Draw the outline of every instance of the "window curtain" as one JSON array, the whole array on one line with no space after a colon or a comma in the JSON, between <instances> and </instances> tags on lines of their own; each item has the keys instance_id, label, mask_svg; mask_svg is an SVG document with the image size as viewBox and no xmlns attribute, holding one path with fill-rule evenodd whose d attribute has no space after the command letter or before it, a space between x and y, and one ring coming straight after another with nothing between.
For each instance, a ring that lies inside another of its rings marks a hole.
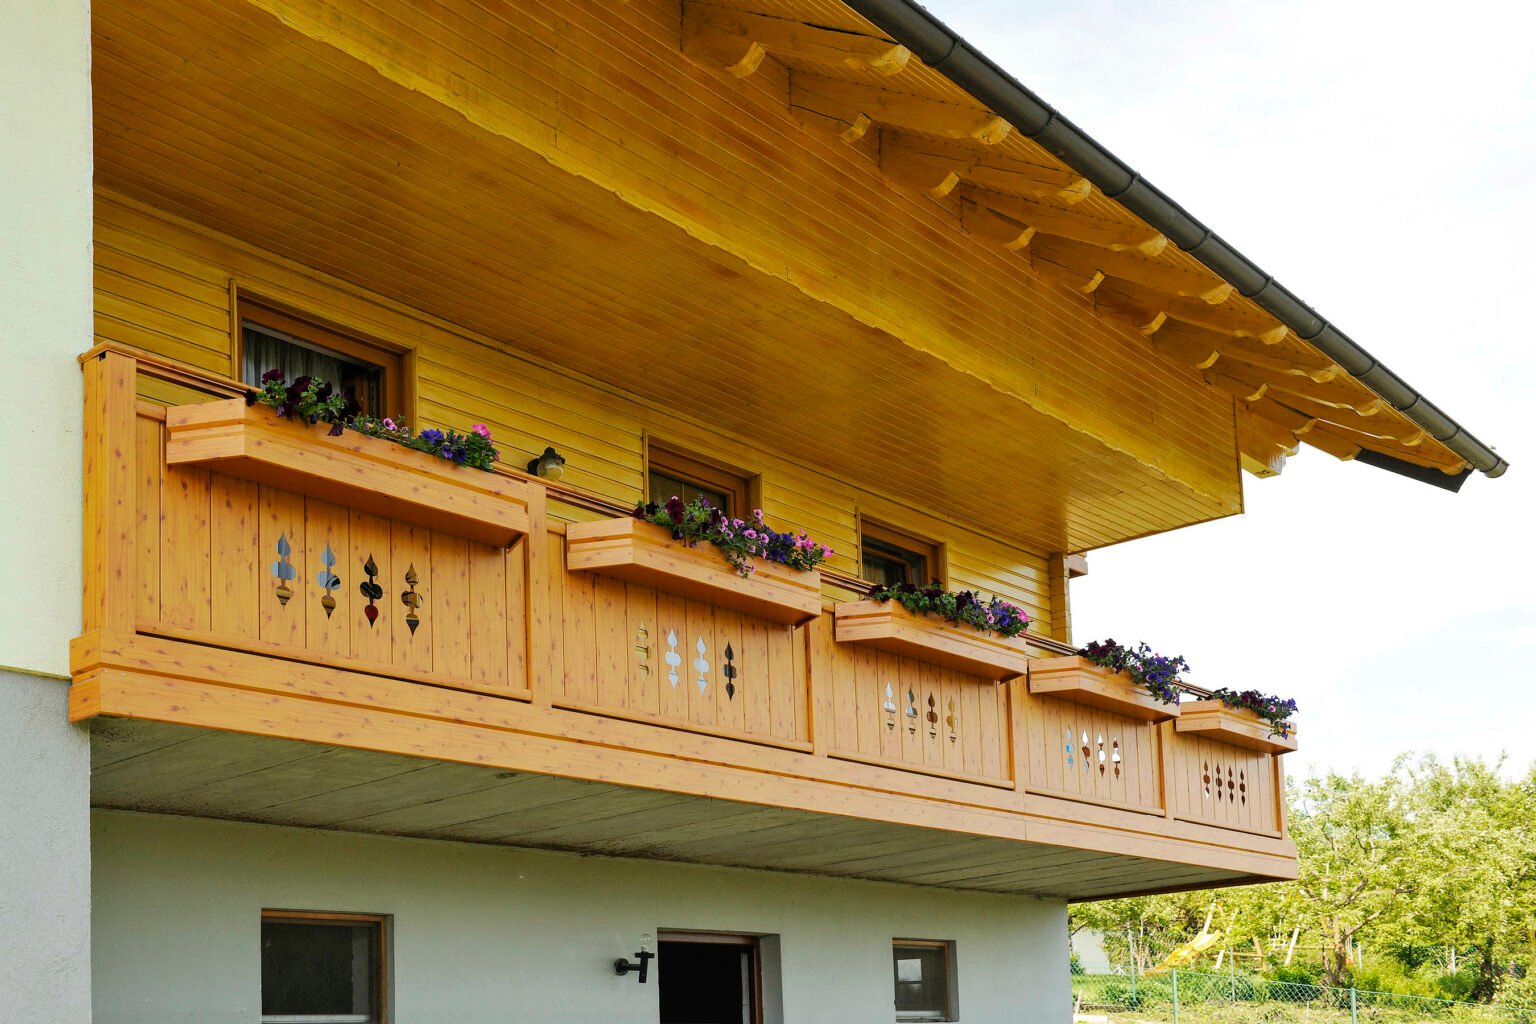
<instances>
[{"instance_id":1,"label":"window curtain","mask_svg":"<svg viewBox=\"0 0 1536 1024\"><path fill-rule=\"evenodd\" d=\"M337 357L314 349L286 335L258 325L247 322L242 325L242 379L248 383L259 383L262 375L272 368L280 369L290 382L301 376L316 377L337 385L342 383L342 363Z\"/></svg>"}]
</instances>

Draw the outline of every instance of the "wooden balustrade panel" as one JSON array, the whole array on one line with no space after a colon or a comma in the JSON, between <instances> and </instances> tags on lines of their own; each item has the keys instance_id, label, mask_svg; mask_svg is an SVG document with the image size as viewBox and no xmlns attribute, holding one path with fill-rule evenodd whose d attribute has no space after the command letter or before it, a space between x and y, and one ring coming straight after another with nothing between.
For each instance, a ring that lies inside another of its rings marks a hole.
<instances>
[{"instance_id":1,"label":"wooden balustrade panel","mask_svg":"<svg viewBox=\"0 0 1536 1024\"><path fill-rule=\"evenodd\" d=\"M564 537L550 536L551 600L560 617L559 642L563 669L555 675L555 704L764 742L798 746L809 744L804 628L780 624L645 586L591 573L566 571Z\"/></svg>"},{"instance_id":2,"label":"wooden balustrade panel","mask_svg":"<svg viewBox=\"0 0 1536 1024\"><path fill-rule=\"evenodd\" d=\"M1156 725L1122 714L1047 696L1028 697L1026 721L1027 788L1034 792L1150 811L1162 811L1161 762L1160 743Z\"/></svg>"},{"instance_id":3,"label":"wooden balustrade panel","mask_svg":"<svg viewBox=\"0 0 1536 1024\"><path fill-rule=\"evenodd\" d=\"M527 690L525 605L526 541L505 550L196 467L165 465L164 424L153 408L144 408L136 422L138 619L141 631L161 631L231 647L488 692L520 694Z\"/></svg>"},{"instance_id":4,"label":"wooden balustrade panel","mask_svg":"<svg viewBox=\"0 0 1536 1024\"><path fill-rule=\"evenodd\" d=\"M825 614L813 627L818 647L818 686L824 673L832 688L831 756L990 785L1012 785L1009 729L1008 688L989 680L853 642L835 643L833 617Z\"/></svg>"},{"instance_id":5,"label":"wooden balustrade panel","mask_svg":"<svg viewBox=\"0 0 1536 1024\"><path fill-rule=\"evenodd\" d=\"M1169 789L1175 817L1184 820L1262 834L1279 835L1280 829L1275 757L1268 754L1187 733L1177 733L1169 729L1163 738L1172 745L1169 772Z\"/></svg>"}]
</instances>

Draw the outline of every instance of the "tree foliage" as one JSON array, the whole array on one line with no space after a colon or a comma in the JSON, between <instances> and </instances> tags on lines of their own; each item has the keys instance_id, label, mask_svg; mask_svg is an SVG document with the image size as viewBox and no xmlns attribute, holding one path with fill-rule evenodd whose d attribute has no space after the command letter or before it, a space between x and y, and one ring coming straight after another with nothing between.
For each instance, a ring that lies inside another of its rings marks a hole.
<instances>
[{"instance_id":1,"label":"tree foliage","mask_svg":"<svg viewBox=\"0 0 1536 1024\"><path fill-rule=\"evenodd\" d=\"M1272 971L1281 969L1293 939L1298 950L1288 970L1314 972L1324 983L1347 986L1363 974L1357 951L1365 947L1373 981L1455 974L1456 983L1441 978L1437 992L1480 1000L1528 998L1536 941L1536 766L1522 778L1509 779L1502 762L1401 758L1380 780L1333 773L1308 778L1288 791L1290 830L1299 852L1299 878L1291 883L1110 901L1073 907L1072 931L1095 930L1111 959L1145 970L1200 933L1208 915L1221 938L1208 952L1238 951Z\"/></svg>"}]
</instances>

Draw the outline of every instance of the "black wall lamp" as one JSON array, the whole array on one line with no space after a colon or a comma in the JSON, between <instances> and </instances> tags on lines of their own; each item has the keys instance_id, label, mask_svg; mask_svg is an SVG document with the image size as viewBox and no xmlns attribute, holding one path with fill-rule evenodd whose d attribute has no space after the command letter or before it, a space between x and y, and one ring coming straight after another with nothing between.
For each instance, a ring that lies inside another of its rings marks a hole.
<instances>
[{"instance_id":1,"label":"black wall lamp","mask_svg":"<svg viewBox=\"0 0 1536 1024\"><path fill-rule=\"evenodd\" d=\"M622 957L615 960L614 965L615 974L622 977L632 972L638 972L638 982L642 984L647 983L649 962L657 955L652 951L653 937L649 934L643 934L640 941L640 950L633 954L638 963Z\"/></svg>"},{"instance_id":2,"label":"black wall lamp","mask_svg":"<svg viewBox=\"0 0 1536 1024\"><path fill-rule=\"evenodd\" d=\"M527 472L540 477L557 481L563 478L566 459L552 447L546 447L545 451L527 464Z\"/></svg>"}]
</instances>

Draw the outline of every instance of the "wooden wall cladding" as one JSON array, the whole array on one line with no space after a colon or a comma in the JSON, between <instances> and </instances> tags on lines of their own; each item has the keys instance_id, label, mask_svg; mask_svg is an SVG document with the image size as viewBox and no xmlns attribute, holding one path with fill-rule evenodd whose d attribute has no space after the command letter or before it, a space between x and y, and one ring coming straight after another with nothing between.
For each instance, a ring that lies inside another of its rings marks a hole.
<instances>
[{"instance_id":1,"label":"wooden wall cladding","mask_svg":"<svg viewBox=\"0 0 1536 1024\"><path fill-rule=\"evenodd\" d=\"M1280 800L1277 759L1272 755L1230 743L1207 739L1199 733L1181 733L1165 725L1164 739L1170 743L1168 777L1169 800L1174 818L1266 835L1280 835Z\"/></svg>"},{"instance_id":2,"label":"wooden wall cladding","mask_svg":"<svg viewBox=\"0 0 1536 1024\"><path fill-rule=\"evenodd\" d=\"M835 642L833 617L829 613L812 626L816 680L830 682L830 721L823 726L830 731L830 754L834 757L993 786L1012 787L1008 688L960 671L862 645Z\"/></svg>"},{"instance_id":3,"label":"wooden wall cladding","mask_svg":"<svg viewBox=\"0 0 1536 1024\"><path fill-rule=\"evenodd\" d=\"M1158 813L1163 810L1162 771L1163 752L1157 726L1140 718L1051 696L1032 695L1028 697L1026 785L1031 792Z\"/></svg>"},{"instance_id":4,"label":"wooden wall cladding","mask_svg":"<svg viewBox=\"0 0 1536 1024\"><path fill-rule=\"evenodd\" d=\"M505 549L195 466L167 466L164 409L141 403L135 425L136 507L136 620L140 631L201 640L223 646L511 696L527 696L525 584L527 542Z\"/></svg>"},{"instance_id":5,"label":"wooden wall cladding","mask_svg":"<svg viewBox=\"0 0 1536 1024\"><path fill-rule=\"evenodd\" d=\"M553 700L558 705L803 750L810 750L805 629L701 601L676 592L604 575L569 570L565 538L553 533L547 539L551 567L549 607L562 610Z\"/></svg>"}]
</instances>

